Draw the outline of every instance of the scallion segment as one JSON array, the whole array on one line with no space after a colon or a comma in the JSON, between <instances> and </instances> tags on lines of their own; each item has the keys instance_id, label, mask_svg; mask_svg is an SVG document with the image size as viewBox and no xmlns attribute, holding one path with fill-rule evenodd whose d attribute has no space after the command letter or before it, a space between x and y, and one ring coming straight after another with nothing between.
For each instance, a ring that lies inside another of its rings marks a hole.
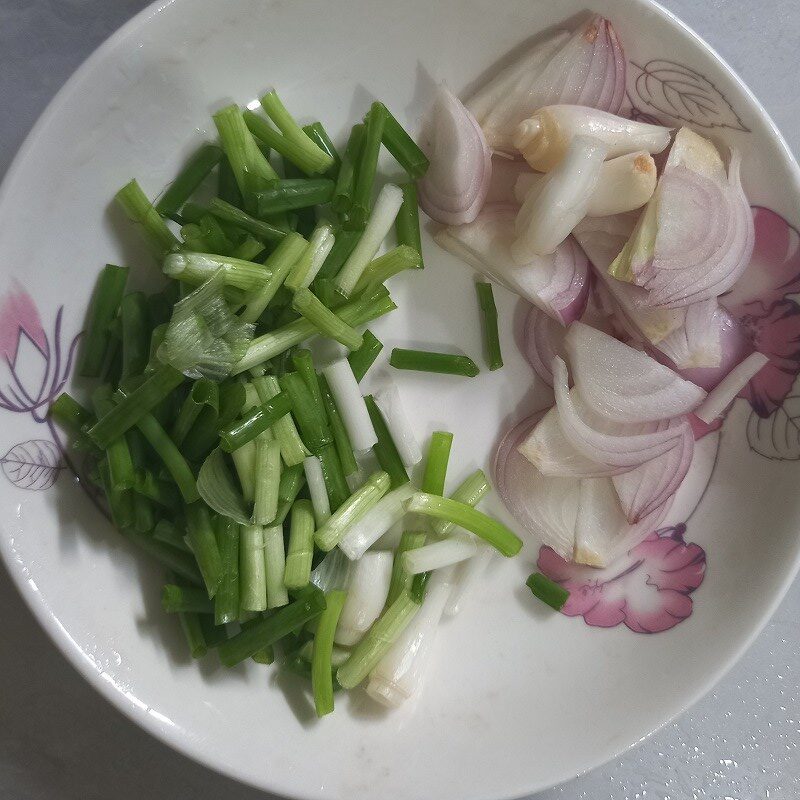
<instances>
[{"instance_id":1,"label":"scallion segment","mask_svg":"<svg viewBox=\"0 0 800 800\"><path fill-rule=\"evenodd\" d=\"M348 360L357 382L361 381L377 358L383 348L383 344L374 335L370 330L366 330L362 336L363 340L362 345L359 349L352 352L348 355Z\"/></svg>"},{"instance_id":2,"label":"scallion segment","mask_svg":"<svg viewBox=\"0 0 800 800\"><path fill-rule=\"evenodd\" d=\"M338 359L323 370L353 447L358 452L364 452L377 443L378 439L371 420L370 415L349 362L344 359Z\"/></svg>"},{"instance_id":3,"label":"scallion segment","mask_svg":"<svg viewBox=\"0 0 800 800\"><path fill-rule=\"evenodd\" d=\"M287 589L284 583L285 567L285 548L282 524L277 524L264 528L264 552L267 605L268 609L278 608L286 605L289 601Z\"/></svg>"},{"instance_id":4,"label":"scallion segment","mask_svg":"<svg viewBox=\"0 0 800 800\"><path fill-rule=\"evenodd\" d=\"M526 581L526 584L530 589L533 595L557 611L561 611L569 598L570 592L541 573L535 572L530 575Z\"/></svg>"},{"instance_id":5,"label":"scallion segment","mask_svg":"<svg viewBox=\"0 0 800 800\"><path fill-rule=\"evenodd\" d=\"M348 433L335 402L327 380L324 375L319 377L319 386L323 404L325 408L329 425L344 476L350 475L357 471L358 467Z\"/></svg>"},{"instance_id":6,"label":"scallion segment","mask_svg":"<svg viewBox=\"0 0 800 800\"><path fill-rule=\"evenodd\" d=\"M424 176L429 166L429 160L392 114L384 106L384 115L383 144L403 169L414 179L418 179Z\"/></svg>"},{"instance_id":7,"label":"scallion segment","mask_svg":"<svg viewBox=\"0 0 800 800\"><path fill-rule=\"evenodd\" d=\"M308 240L308 244L303 253L297 260L285 282L288 289L295 292L300 289L309 287L318 273L335 243L334 231L330 224L323 223L316 226Z\"/></svg>"},{"instance_id":8,"label":"scallion segment","mask_svg":"<svg viewBox=\"0 0 800 800\"><path fill-rule=\"evenodd\" d=\"M311 456L304 460L303 465L312 505L313 507L315 524L318 528L329 518L331 513L329 497L326 487L321 463L319 457Z\"/></svg>"},{"instance_id":9,"label":"scallion segment","mask_svg":"<svg viewBox=\"0 0 800 800\"><path fill-rule=\"evenodd\" d=\"M386 116L386 110L382 103L374 102L364 120L365 130L356 172L352 203L349 213L351 219L356 227L363 227L370 215L371 199Z\"/></svg>"},{"instance_id":10,"label":"scallion segment","mask_svg":"<svg viewBox=\"0 0 800 800\"><path fill-rule=\"evenodd\" d=\"M200 570L209 599L214 597L222 579L222 561L208 510L202 503L192 503L186 507L187 535L187 540Z\"/></svg>"},{"instance_id":11,"label":"scallion segment","mask_svg":"<svg viewBox=\"0 0 800 800\"><path fill-rule=\"evenodd\" d=\"M245 525L241 528L240 541L239 572L240 594L240 608L244 611L262 611L267 609L267 593L264 530L261 525Z\"/></svg>"},{"instance_id":12,"label":"scallion segment","mask_svg":"<svg viewBox=\"0 0 800 800\"><path fill-rule=\"evenodd\" d=\"M323 158L309 157L309 149L295 141L291 140L273 127L268 120L249 110L244 110L243 117L246 126L257 140L269 146L274 150L285 160L290 162L307 175L311 177L322 173L329 168L332 161L328 155L323 153Z\"/></svg>"},{"instance_id":13,"label":"scallion segment","mask_svg":"<svg viewBox=\"0 0 800 800\"><path fill-rule=\"evenodd\" d=\"M223 625L238 619L240 610L239 567L239 559L241 527L232 520L220 516L215 520L214 528L222 565L221 579L214 598L214 613L216 625Z\"/></svg>"},{"instance_id":14,"label":"scallion segment","mask_svg":"<svg viewBox=\"0 0 800 800\"><path fill-rule=\"evenodd\" d=\"M522 547L522 540L503 524L464 503L422 492L417 492L411 498L406 507L407 513L420 513L438 519L446 520L469 531L485 541L507 557L516 555Z\"/></svg>"},{"instance_id":15,"label":"scallion segment","mask_svg":"<svg viewBox=\"0 0 800 800\"><path fill-rule=\"evenodd\" d=\"M338 273L352 252L360 238L362 232L343 229L336 231L334 244L331 249L321 267L317 275L317 279L333 279Z\"/></svg>"},{"instance_id":16,"label":"scallion segment","mask_svg":"<svg viewBox=\"0 0 800 800\"><path fill-rule=\"evenodd\" d=\"M305 500L298 500L293 504L290 516L290 533L284 575L284 584L288 590L297 590L309 584L314 547L314 531L315 527L314 514L311 501Z\"/></svg>"},{"instance_id":17,"label":"scallion segment","mask_svg":"<svg viewBox=\"0 0 800 800\"><path fill-rule=\"evenodd\" d=\"M163 216L169 217L177 212L192 195L222 158L222 150L214 144L204 144L192 154L175 179L165 191L156 204L156 210Z\"/></svg>"},{"instance_id":18,"label":"scallion segment","mask_svg":"<svg viewBox=\"0 0 800 800\"><path fill-rule=\"evenodd\" d=\"M239 419L219 430L221 448L227 452L233 452L254 439L273 425L276 421L290 412L292 408L291 397L285 393L280 393L249 412Z\"/></svg>"},{"instance_id":19,"label":"scallion segment","mask_svg":"<svg viewBox=\"0 0 800 800\"><path fill-rule=\"evenodd\" d=\"M474 507L488 493L490 486L483 470L477 469L466 478L450 496L452 500ZM432 521L432 527L435 533L441 537L448 535L454 526L452 522L442 519L437 519Z\"/></svg>"},{"instance_id":20,"label":"scallion segment","mask_svg":"<svg viewBox=\"0 0 800 800\"><path fill-rule=\"evenodd\" d=\"M323 447L332 443L332 437L323 408L316 403L314 396L299 373L293 372L281 376L278 381L283 393L290 398L292 411L292 415L297 423L303 440L308 449L313 453L317 452Z\"/></svg>"},{"instance_id":21,"label":"scallion segment","mask_svg":"<svg viewBox=\"0 0 800 800\"><path fill-rule=\"evenodd\" d=\"M290 413L278 419L272 424L272 432L279 444L281 456L285 464L290 468L301 465L303 461L310 453L303 443ZM262 404L270 400L280 393L280 386L277 378L273 375L257 377L252 380L258 394Z\"/></svg>"},{"instance_id":22,"label":"scallion segment","mask_svg":"<svg viewBox=\"0 0 800 800\"><path fill-rule=\"evenodd\" d=\"M382 469L389 475L392 488L398 488L409 481L409 477L386 423L372 395L368 395L364 399L371 423L378 441L372 448Z\"/></svg>"},{"instance_id":23,"label":"scallion segment","mask_svg":"<svg viewBox=\"0 0 800 800\"><path fill-rule=\"evenodd\" d=\"M311 668L312 682L312 689L317 716L321 717L332 712L334 707L333 694L333 667L332 663L334 643L334 636L346 597L346 592L339 590L333 590L326 594L326 608L320 617L313 643Z\"/></svg>"},{"instance_id":24,"label":"scallion segment","mask_svg":"<svg viewBox=\"0 0 800 800\"><path fill-rule=\"evenodd\" d=\"M135 178L116 193L115 199L131 220L140 224L152 250L156 255L160 256L179 247L180 243L159 213L146 196Z\"/></svg>"},{"instance_id":25,"label":"scallion segment","mask_svg":"<svg viewBox=\"0 0 800 800\"><path fill-rule=\"evenodd\" d=\"M162 270L167 277L175 279L190 286L199 286L211 278L222 268L225 286L251 293L263 288L272 275L264 265L228 256L204 253L182 252L169 254L162 263Z\"/></svg>"},{"instance_id":26,"label":"scallion segment","mask_svg":"<svg viewBox=\"0 0 800 800\"><path fill-rule=\"evenodd\" d=\"M257 437L256 441L254 482L255 481L254 497L253 520L255 524L262 525L270 524L275 519L278 509L278 499L281 470L281 450L280 443L266 430Z\"/></svg>"},{"instance_id":27,"label":"scallion segment","mask_svg":"<svg viewBox=\"0 0 800 800\"><path fill-rule=\"evenodd\" d=\"M149 310L147 300L144 294L140 292L131 292L123 297L119 310L122 332L122 369L120 377L120 382L144 372L149 359L150 333Z\"/></svg>"},{"instance_id":28,"label":"scallion segment","mask_svg":"<svg viewBox=\"0 0 800 800\"><path fill-rule=\"evenodd\" d=\"M118 312L123 297L129 271L128 267L123 267L107 264L100 272L87 316L86 332L83 339L78 371L82 377L99 377L105 363L109 349L109 329Z\"/></svg>"},{"instance_id":29,"label":"scallion segment","mask_svg":"<svg viewBox=\"0 0 800 800\"><path fill-rule=\"evenodd\" d=\"M346 532L348 527L367 513L381 498L388 490L390 486L390 478L386 472L377 472L370 476L364 485L350 496L315 533L315 541L318 547L326 552L332 549L339 542Z\"/></svg>"},{"instance_id":30,"label":"scallion segment","mask_svg":"<svg viewBox=\"0 0 800 800\"><path fill-rule=\"evenodd\" d=\"M329 309L307 288L301 288L295 294L292 303L292 307L322 334L339 342L352 351L356 350L362 345L363 341L361 334L334 312Z\"/></svg>"},{"instance_id":31,"label":"scallion segment","mask_svg":"<svg viewBox=\"0 0 800 800\"><path fill-rule=\"evenodd\" d=\"M370 262L365 269L355 288L355 292L368 291L376 288L394 275L408 269L419 269L422 265L421 258L416 250L406 245L399 245L386 253Z\"/></svg>"},{"instance_id":32,"label":"scallion segment","mask_svg":"<svg viewBox=\"0 0 800 800\"><path fill-rule=\"evenodd\" d=\"M354 688L362 682L376 665L410 622L420 607L407 592L403 592L383 613L353 650L348 660L337 670L337 678L341 686L346 689Z\"/></svg>"},{"instance_id":33,"label":"scallion segment","mask_svg":"<svg viewBox=\"0 0 800 800\"><path fill-rule=\"evenodd\" d=\"M332 159L333 163L326 173L335 175L338 171L339 167L341 163L341 159L333 143L327 133L321 122L317 121L309 125L303 126L303 131L318 147L329 155Z\"/></svg>"},{"instance_id":34,"label":"scallion segment","mask_svg":"<svg viewBox=\"0 0 800 800\"><path fill-rule=\"evenodd\" d=\"M420 228L418 206L418 196L416 182L410 182L400 185L403 195L403 202L397 216L395 223L396 238L399 245L406 245L416 250L420 257L419 267L423 267Z\"/></svg>"},{"instance_id":35,"label":"scallion segment","mask_svg":"<svg viewBox=\"0 0 800 800\"><path fill-rule=\"evenodd\" d=\"M332 203L334 210L341 214L346 214L350 212L353 201L353 194L355 187L357 166L360 159L366 126L360 123L354 126L351 130L337 178L334 196Z\"/></svg>"},{"instance_id":36,"label":"scallion segment","mask_svg":"<svg viewBox=\"0 0 800 800\"><path fill-rule=\"evenodd\" d=\"M168 613L187 612L191 613L212 614L214 610L214 603L208 597L204 590L194 587L186 587L173 584L166 584L162 591L162 609Z\"/></svg>"},{"instance_id":37,"label":"scallion segment","mask_svg":"<svg viewBox=\"0 0 800 800\"><path fill-rule=\"evenodd\" d=\"M391 605L399 597L401 593L409 591L414 577L406 568L403 558L403 554L423 546L426 540L426 533L417 531L404 531L395 551L391 579L386 604Z\"/></svg>"},{"instance_id":38,"label":"scallion segment","mask_svg":"<svg viewBox=\"0 0 800 800\"><path fill-rule=\"evenodd\" d=\"M278 242L285 238L290 232L277 225L253 217L232 204L218 198L213 198L209 204L209 210L216 218L232 223L243 230L254 235L264 242Z\"/></svg>"},{"instance_id":39,"label":"scallion segment","mask_svg":"<svg viewBox=\"0 0 800 800\"><path fill-rule=\"evenodd\" d=\"M498 316L493 294L492 285L487 282L476 282L476 289L480 308L482 312L487 356L487 362L491 372L504 366L500 347L498 327Z\"/></svg>"},{"instance_id":40,"label":"scallion segment","mask_svg":"<svg viewBox=\"0 0 800 800\"><path fill-rule=\"evenodd\" d=\"M398 369L473 377L479 374L479 369L472 359L464 355L459 355L399 348L394 348L390 357L390 365Z\"/></svg>"},{"instance_id":41,"label":"scallion segment","mask_svg":"<svg viewBox=\"0 0 800 800\"><path fill-rule=\"evenodd\" d=\"M259 217L266 217L284 212L309 208L328 203L333 197L335 185L332 180L324 178L287 178L271 182L255 194L257 211Z\"/></svg>"},{"instance_id":42,"label":"scallion segment","mask_svg":"<svg viewBox=\"0 0 800 800\"><path fill-rule=\"evenodd\" d=\"M431 436L425 468L421 485L421 491L443 497L447 470L452 443L454 438L452 433L443 431L435 431Z\"/></svg>"}]
</instances>

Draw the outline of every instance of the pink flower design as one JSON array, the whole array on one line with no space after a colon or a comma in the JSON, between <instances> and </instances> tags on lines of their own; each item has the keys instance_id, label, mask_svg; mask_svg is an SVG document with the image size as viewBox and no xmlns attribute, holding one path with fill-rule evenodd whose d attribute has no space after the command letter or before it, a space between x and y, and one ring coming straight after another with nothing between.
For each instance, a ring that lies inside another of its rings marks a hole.
<instances>
[{"instance_id":1,"label":"pink flower design","mask_svg":"<svg viewBox=\"0 0 800 800\"><path fill-rule=\"evenodd\" d=\"M13 281L11 290L5 295L0 306L0 353L8 365L15 364L21 335L26 335L31 342L45 355L48 349L47 339L40 318L38 311L32 299L17 282Z\"/></svg>"},{"instance_id":2,"label":"pink flower design","mask_svg":"<svg viewBox=\"0 0 800 800\"><path fill-rule=\"evenodd\" d=\"M788 394L800 370L800 306L786 296L800 291L800 233L780 215L764 207L754 207L755 245L750 266L737 284L721 301L752 342L755 349L769 357L771 361L755 377L741 393L760 417L768 417L779 407Z\"/></svg>"},{"instance_id":3,"label":"pink flower design","mask_svg":"<svg viewBox=\"0 0 800 800\"><path fill-rule=\"evenodd\" d=\"M635 633L655 633L670 629L691 615L693 602L690 596L702 583L706 566L705 552L699 545L684 542L685 524L655 531L609 567L601 569L567 562L546 545L539 550L538 567L542 573L569 590L570 596L561 612L568 616L582 616L588 625L607 628L623 624Z\"/></svg>"}]
</instances>

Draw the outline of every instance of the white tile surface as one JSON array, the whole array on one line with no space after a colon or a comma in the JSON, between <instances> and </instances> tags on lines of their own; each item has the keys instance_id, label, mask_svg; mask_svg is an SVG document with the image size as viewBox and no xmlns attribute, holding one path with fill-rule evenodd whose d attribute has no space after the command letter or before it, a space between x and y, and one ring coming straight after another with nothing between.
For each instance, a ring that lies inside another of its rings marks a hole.
<instances>
[{"instance_id":1,"label":"white tile surface","mask_svg":"<svg viewBox=\"0 0 800 800\"><path fill-rule=\"evenodd\" d=\"M169 798L173 800L253 800L267 797L205 770L156 742L108 705L70 667L42 633L5 576L0 571L0 602L5 622L0 657L0 798L15 800ZM770 624L745 657L712 694L685 715L619 759L568 784L538 795L536 800L757 800L791 800L800 796L800 584L796 584ZM143 0L0 0L0 175L5 170L37 115L72 71L112 31L146 4ZM800 152L800 96L797 89L797 45L800 40L800 7L795 0L673 0L663 3L707 39L743 77L773 117L796 153Z\"/></svg>"}]
</instances>

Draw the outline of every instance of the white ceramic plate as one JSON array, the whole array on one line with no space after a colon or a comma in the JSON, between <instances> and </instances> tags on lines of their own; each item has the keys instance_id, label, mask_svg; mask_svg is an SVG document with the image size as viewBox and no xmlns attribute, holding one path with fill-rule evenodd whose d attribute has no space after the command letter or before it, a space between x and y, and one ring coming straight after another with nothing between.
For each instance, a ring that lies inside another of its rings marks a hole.
<instances>
[{"instance_id":1,"label":"white ceramic plate","mask_svg":"<svg viewBox=\"0 0 800 800\"><path fill-rule=\"evenodd\" d=\"M40 120L9 173L0 195L0 347L4 412L0 410L0 548L9 571L41 623L76 667L115 705L158 738L212 767L259 787L302 798L501 798L522 795L569 778L612 757L665 723L702 695L742 653L776 606L798 567L796 461L800 456L792 384L800 366L792 346L799 308L783 295L797 289L798 168L758 101L706 45L665 11L642 0L602 0L594 8L614 20L629 57L629 99L641 113L663 118L676 112L722 142L736 143L745 153L745 183L752 202L778 213L761 213L755 267L759 292L741 299L738 309L782 367L760 390L762 419L741 399L726 424L717 465L707 495L688 525L659 532L619 570L600 575L591 602L574 609L586 618L557 615L533 602L522 584L538 555L532 543L519 559L497 563L479 597L443 629L435 666L421 703L388 714L357 693L339 702L335 715L317 722L298 684L254 663L232 671L187 660L176 624L159 609L160 572L131 551L93 508L60 458L43 411L60 382L98 270L105 261L131 264L136 285L151 284L157 273L134 232L108 206L114 191L134 175L151 195L161 190L183 158L209 132L210 112L230 98L246 104L272 84L305 119L320 118L337 136L379 96L407 125L416 126L433 77L461 91L523 39L583 9L583 3L470 0L443 3L298 0L177 0L147 9L114 35L73 77ZM542 404L511 338L515 299L498 289L506 368L469 381L408 374L401 381L409 412L420 421L420 438L440 426L455 431L454 481L478 464L486 466L500 426ZM400 309L374 327L385 345L452 344L479 355L480 334L470 273L426 239L426 271L395 280L391 287ZM588 597L583 573L574 573L575 597ZM670 628L649 637L634 630Z\"/></svg>"}]
</instances>

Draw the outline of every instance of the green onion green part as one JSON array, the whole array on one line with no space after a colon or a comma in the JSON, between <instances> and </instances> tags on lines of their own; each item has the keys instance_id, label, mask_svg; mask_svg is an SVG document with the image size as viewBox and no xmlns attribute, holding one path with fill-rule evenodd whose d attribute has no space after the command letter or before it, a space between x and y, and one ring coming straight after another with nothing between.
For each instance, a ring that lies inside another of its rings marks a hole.
<instances>
[{"instance_id":1,"label":"green onion green part","mask_svg":"<svg viewBox=\"0 0 800 800\"><path fill-rule=\"evenodd\" d=\"M403 201L395 222L396 237L399 245L406 245L416 250L420 257L419 267L423 267L420 228L418 208L418 196L416 182L408 182L400 185L403 195Z\"/></svg>"},{"instance_id":2,"label":"green onion green part","mask_svg":"<svg viewBox=\"0 0 800 800\"><path fill-rule=\"evenodd\" d=\"M289 414L276 420L272 426L272 432L279 444L281 456L288 468L299 466L302 472L302 462L310 453L303 443L298 432L293 417ZM271 375L254 378L252 382L262 403L269 401L280 393L280 386L277 378Z\"/></svg>"},{"instance_id":3,"label":"green onion green part","mask_svg":"<svg viewBox=\"0 0 800 800\"><path fill-rule=\"evenodd\" d=\"M453 433L436 430L431 436L425 468L421 485L421 491L443 497L447 470L453 438Z\"/></svg>"},{"instance_id":4,"label":"green onion green part","mask_svg":"<svg viewBox=\"0 0 800 800\"><path fill-rule=\"evenodd\" d=\"M147 300L144 294L140 292L133 292L124 296L120 305L120 316L122 331L122 369L120 381L141 374L145 369L149 359L150 337L149 309Z\"/></svg>"},{"instance_id":5,"label":"green onion green part","mask_svg":"<svg viewBox=\"0 0 800 800\"><path fill-rule=\"evenodd\" d=\"M491 372L504 366L500 347L498 327L498 316L493 294L492 284L486 282L476 282L476 289L480 308L483 316L484 334L486 344L487 362Z\"/></svg>"},{"instance_id":6,"label":"green onion green part","mask_svg":"<svg viewBox=\"0 0 800 800\"><path fill-rule=\"evenodd\" d=\"M220 148L211 144L204 144L193 153L175 179L159 199L155 207L159 214L168 217L178 212L222 158L222 152Z\"/></svg>"},{"instance_id":7,"label":"green onion green part","mask_svg":"<svg viewBox=\"0 0 800 800\"><path fill-rule=\"evenodd\" d=\"M240 541L239 575L240 595L240 609L244 611L262 611L267 609L267 599L264 530L260 525L246 525L241 528Z\"/></svg>"},{"instance_id":8,"label":"green onion green part","mask_svg":"<svg viewBox=\"0 0 800 800\"><path fill-rule=\"evenodd\" d=\"M332 203L334 210L341 214L348 214L352 207L358 164L360 160L363 146L365 131L365 124L356 124L351 130L337 178L334 196Z\"/></svg>"},{"instance_id":9,"label":"green onion green part","mask_svg":"<svg viewBox=\"0 0 800 800\"><path fill-rule=\"evenodd\" d=\"M356 380L360 382L364 377L377 358L383 348L383 344L374 335L370 330L366 330L362 335L363 341L362 346L348 355L348 360Z\"/></svg>"},{"instance_id":10,"label":"green onion green part","mask_svg":"<svg viewBox=\"0 0 800 800\"><path fill-rule=\"evenodd\" d=\"M356 173L355 184L350 215L356 228L364 226L370 215L371 205L371 199L386 117L386 110L382 103L374 102L365 118L365 131Z\"/></svg>"},{"instance_id":11,"label":"green onion green part","mask_svg":"<svg viewBox=\"0 0 800 800\"><path fill-rule=\"evenodd\" d=\"M476 377L479 373L479 369L473 360L467 356L399 348L394 348L389 361L390 365L398 369L420 371L469 377Z\"/></svg>"},{"instance_id":12,"label":"green onion green part","mask_svg":"<svg viewBox=\"0 0 800 800\"><path fill-rule=\"evenodd\" d=\"M341 319L337 314L324 306L316 296L308 289L302 288L295 293L292 303L292 307L317 329L320 333L339 342L352 351L361 347L363 340L360 333Z\"/></svg>"},{"instance_id":13,"label":"green onion green part","mask_svg":"<svg viewBox=\"0 0 800 800\"><path fill-rule=\"evenodd\" d=\"M342 471L345 476L350 475L357 472L358 468L351 442L332 394L326 378L323 376L319 376L318 382L329 425ZM363 351L363 345L360 349L351 355Z\"/></svg>"},{"instance_id":14,"label":"green onion green part","mask_svg":"<svg viewBox=\"0 0 800 800\"><path fill-rule=\"evenodd\" d=\"M144 234L151 248L156 255L160 256L180 246L178 239L167 226L164 220L142 190L136 180L132 180L116 193L115 199L131 220L140 224Z\"/></svg>"},{"instance_id":15,"label":"green onion green part","mask_svg":"<svg viewBox=\"0 0 800 800\"><path fill-rule=\"evenodd\" d=\"M235 621L239 616L240 593L239 580L239 558L241 527L232 520L219 516L215 521L214 525L216 538L222 564L222 577L214 598L214 605L215 625L221 625Z\"/></svg>"},{"instance_id":16,"label":"green onion green part","mask_svg":"<svg viewBox=\"0 0 800 800\"><path fill-rule=\"evenodd\" d=\"M83 377L96 377L100 375L110 347L109 330L122 301L129 271L127 267L122 267L108 264L100 271L87 317L86 331L83 339L78 372Z\"/></svg>"},{"instance_id":17,"label":"green onion green part","mask_svg":"<svg viewBox=\"0 0 800 800\"><path fill-rule=\"evenodd\" d=\"M403 553L424 546L426 539L425 532L407 531L402 534L394 556L391 580L386 602L387 606L391 605L401 594L410 590L414 576L407 571L403 564Z\"/></svg>"},{"instance_id":18,"label":"green onion green part","mask_svg":"<svg viewBox=\"0 0 800 800\"><path fill-rule=\"evenodd\" d=\"M167 583L162 590L162 609L168 613L187 612L191 613L212 614L214 610L214 602L210 600L204 590L194 587L185 587Z\"/></svg>"},{"instance_id":19,"label":"green onion green part","mask_svg":"<svg viewBox=\"0 0 800 800\"><path fill-rule=\"evenodd\" d=\"M260 218L284 212L309 208L328 203L333 197L335 185L332 180L325 178L288 178L271 182L255 194L257 211Z\"/></svg>"},{"instance_id":20,"label":"green onion green part","mask_svg":"<svg viewBox=\"0 0 800 800\"><path fill-rule=\"evenodd\" d=\"M232 204L218 198L213 198L209 204L209 211L217 218L233 224L246 231L264 242L279 242L288 235L288 231L274 224L253 217Z\"/></svg>"},{"instance_id":21,"label":"green onion green part","mask_svg":"<svg viewBox=\"0 0 800 800\"><path fill-rule=\"evenodd\" d=\"M222 561L208 510L202 503L193 503L186 506L187 540L197 562L209 598L213 598L222 580Z\"/></svg>"},{"instance_id":22,"label":"green onion green part","mask_svg":"<svg viewBox=\"0 0 800 800\"><path fill-rule=\"evenodd\" d=\"M279 442L267 432L263 432L256 440L255 465L255 482L253 520L255 524L264 525L270 524L276 518L278 507L278 492L281 474L281 450Z\"/></svg>"},{"instance_id":23,"label":"green onion green part","mask_svg":"<svg viewBox=\"0 0 800 800\"><path fill-rule=\"evenodd\" d=\"M451 499L474 507L488 493L490 486L483 470L477 469L462 482L451 495ZM453 527L453 523L440 519L435 519L432 524L432 528L438 536L443 537L450 533Z\"/></svg>"},{"instance_id":24,"label":"green onion green part","mask_svg":"<svg viewBox=\"0 0 800 800\"><path fill-rule=\"evenodd\" d=\"M312 453L316 453L324 446L332 443L332 437L323 408L316 402L315 397L300 374L294 372L285 374L277 380L284 394L290 398L292 414L299 427L303 441L307 447Z\"/></svg>"},{"instance_id":25,"label":"green onion green part","mask_svg":"<svg viewBox=\"0 0 800 800\"><path fill-rule=\"evenodd\" d=\"M339 590L333 590L326 595L326 607L319 619L319 623L314 637L313 644L311 668L312 689L317 716L321 717L332 712L334 708L332 662L334 643L334 637L339 618L346 598L346 592Z\"/></svg>"},{"instance_id":26,"label":"green onion green part","mask_svg":"<svg viewBox=\"0 0 800 800\"><path fill-rule=\"evenodd\" d=\"M570 592L541 573L535 572L528 577L526 584L530 589L533 595L557 611L561 611L570 596Z\"/></svg>"},{"instance_id":27,"label":"green onion green part","mask_svg":"<svg viewBox=\"0 0 800 800\"><path fill-rule=\"evenodd\" d=\"M254 439L269 428L279 419L289 413L292 408L291 397L285 393L280 393L256 408L246 413L243 417L219 430L221 448L227 452L233 452Z\"/></svg>"},{"instance_id":28,"label":"green onion green part","mask_svg":"<svg viewBox=\"0 0 800 800\"><path fill-rule=\"evenodd\" d=\"M296 500L292 507L290 519L290 533L284 575L284 584L288 590L299 589L309 584L314 546L314 533L315 523L312 505L309 500Z\"/></svg>"},{"instance_id":29,"label":"green onion green part","mask_svg":"<svg viewBox=\"0 0 800 800\"><path fill-rule=\"evenodd\" d=\"M392 490L409 482L409 477L386 423L372 395L367 395L364 399L375 434L378 440L372 449L383 471L389 475Z\"/></svg>"},{"instance_id":30,"label":"green onion green part","mask_svg":"<svg viewBox=\"0 0 800 800\"><path fill-rule=\"evenodd\" d=\"M374 289L396 274L408 269L418 269L422 267L421 257L416 250L406 245L399 245L378 258L374 259L368 264L355 287L354 292L369 291Z\"/></svg>"},{"instance_id":31,"label":"green onion green part","mask_svg":"<svg viewBox=\"0 0 800 800\"><path fill-rule=\"evenodd\" d=\"M423 177L429 166L429 160L388 109L384 109L385 120L383 134L383 144L403 169L415 180Z\"/></svg>"},{"instance_id":32,"label":"green onion green part","mask_svg":"<svg viewBox=\"0 0 800 800\"><path fill-rule=\"evenodd\" d=\"M267 608L272 609L284 606L289 602L288 592L284 583L285 565L285 549L282 523L264 528L264 553L266 582Z\"/></svg>"}]
</instances>

